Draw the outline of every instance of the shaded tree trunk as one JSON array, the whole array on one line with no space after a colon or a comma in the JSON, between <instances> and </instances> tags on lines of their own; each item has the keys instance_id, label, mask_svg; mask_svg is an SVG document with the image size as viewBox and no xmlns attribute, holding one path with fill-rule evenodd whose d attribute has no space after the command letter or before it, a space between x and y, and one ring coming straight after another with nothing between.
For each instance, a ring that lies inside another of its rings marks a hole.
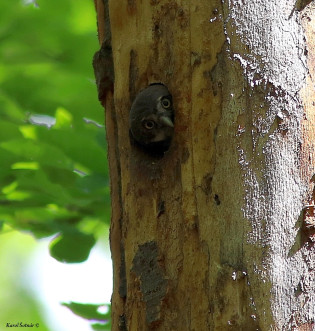
<instances>
[{"instance_id":1,"label":"shaded tree trunk","mask_svg":"<svg viewBox=\"0 0 315 331\"><path fill-rule=\"evenodd\" d=\"M314 80L314 29L315 8L312 3L306 6L288 0L252 1L209 1L152 0L106 1L96 0L99 36L103 49L93 58L101 102L106 109L106 124L112 196L111 246L114 270L114 290L112 298L112 330L313 330L315 317L314 180ZM170 148L161 159L149 155L130 144L128 117L131 104L139 91L154 82L163 82L172 93L175 111L175 134ZM114 81L112 77L110 47L113 55Z\"/></svg>"}]
</instances>

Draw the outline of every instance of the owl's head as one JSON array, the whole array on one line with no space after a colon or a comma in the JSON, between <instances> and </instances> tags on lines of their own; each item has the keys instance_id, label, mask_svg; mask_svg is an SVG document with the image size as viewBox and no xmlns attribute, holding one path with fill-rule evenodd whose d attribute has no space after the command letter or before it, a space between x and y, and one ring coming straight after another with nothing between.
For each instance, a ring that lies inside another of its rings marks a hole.
<instances>
[{"instance_id":1,"label":"owl's head","mask_svg":"<svg viewBox=\"0 0 315 331\"><path fill-rule=\"evenodd\" d=\"M174 129L174 114L172 102L172 97L164 84L154 84L141 91L137 96L131 107L130 114L130 131L135 141L142 146L146 148L151 148L159 147L163 150L167 150L170 144Z\"/></svg>"}]
</instances>

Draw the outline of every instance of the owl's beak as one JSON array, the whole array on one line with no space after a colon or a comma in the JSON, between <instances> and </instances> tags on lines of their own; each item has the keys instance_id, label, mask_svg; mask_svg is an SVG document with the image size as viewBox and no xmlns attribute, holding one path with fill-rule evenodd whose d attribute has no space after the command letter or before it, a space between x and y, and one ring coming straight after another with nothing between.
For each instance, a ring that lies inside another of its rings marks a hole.
<instances>
[{"instance_id":1,"label":"owl's beak","mask_svg":"<svg viewBox=\"0 0 315 331\"><path fill-rule=\"evenodd\" d=\"M159 119L165 126L174 127L174 125L172 121L169 117L165 116L161 116Z\"/></svg>"}]
</instances>

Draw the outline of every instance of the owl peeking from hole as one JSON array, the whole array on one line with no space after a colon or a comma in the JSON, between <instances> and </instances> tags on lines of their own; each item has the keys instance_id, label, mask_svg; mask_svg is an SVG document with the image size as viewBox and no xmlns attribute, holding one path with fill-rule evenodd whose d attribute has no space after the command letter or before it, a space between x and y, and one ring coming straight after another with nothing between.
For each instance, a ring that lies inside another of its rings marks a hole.
<instances>
[{"instance_id":1,"label":"owl peeking from hole","mask_svg":"<svg viewBox=\"0 0 315 331\"><path fill-rule=\"evenodd\" d=\"M174 131L174 113L172 101L172 97L166 86L160 83L156 84L152 84L140 92L136 97L131 107L129 120L130 128L130 134L136 144L149 153L156 154L164 154L169 148Z\"/></svg>"}]
</instances>

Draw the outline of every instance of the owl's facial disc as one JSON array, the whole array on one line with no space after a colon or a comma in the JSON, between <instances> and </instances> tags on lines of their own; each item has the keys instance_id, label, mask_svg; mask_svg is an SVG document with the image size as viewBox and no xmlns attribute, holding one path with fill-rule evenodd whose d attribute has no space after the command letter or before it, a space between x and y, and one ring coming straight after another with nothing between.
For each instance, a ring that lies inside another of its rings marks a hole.
<instances>
[{"instance_id":1,"label":"owl's facial disc","mask_svg":"<svg viewBox=\"0 0 315 331\"><path fill-rule=\"evenodd\" d=\"M154 154L164 154L168 149L174 133L174 112L172 100L172 97L165 85L159 83L157 84L152 84L138 94L132 104L129 117L131 138L148 152Z\"/></svg>"},{"instance_id":2,"label":"owl's facial disc","mask_svg":"<svg viewBox=\"0 0 315 331\"><path fill-rule=\"evenodd\" d=\"M151 110L152 114L143 118L142 118L141 122L143 133L149 143L154 142L159 142L168 139L172 136L174 125L171 119L169 114L166 112L162 114L155 114Z\"/></svg>"}]
</instances>

